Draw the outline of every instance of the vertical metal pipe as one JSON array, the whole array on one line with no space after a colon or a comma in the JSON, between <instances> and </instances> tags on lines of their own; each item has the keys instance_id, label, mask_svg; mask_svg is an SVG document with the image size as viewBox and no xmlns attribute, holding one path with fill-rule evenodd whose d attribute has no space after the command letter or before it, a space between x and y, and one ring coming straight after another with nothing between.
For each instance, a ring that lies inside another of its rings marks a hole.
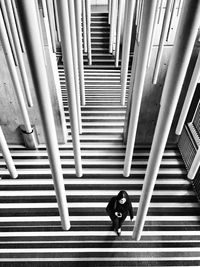
<instances>
[{"instance_id":1,"label":"vertical metal pipe","mask_svg":"<svg viewBox=\"0 0 200 267\"><path fill-rule=\"evenodd\" d=\"M89 52L87 50L87 29L86 14L86 9L85 0L81 0L83 5L82 6L82 17L83 33L83 39L84 51L85 53Z\"/></svg>"},{"instance_id":2,"label":"vertical metal pipe","mask_svg":"<svg viewBox=\"0 0 200 267\"><path fill-rule=\"evenodd\" d=\"M79 77L80 87L80 91L81 101L82 105L85 105L85 92L84 75L84 69L83 58L82 43L82 39L81 22L81 18L82 2L76 1L75 2L75 12L76 22L77 40L78 58Z\"/></svg>"},{"instance_id":3,"label":"vertical metal pipe","mask_svg":"<svg viewBox=\"0 0 200 267\"><path fill-rule=\"evenodd\" d=\"M147 167L140 201L133 233L133 237L135 240L139 240L141 235L152 194L158 172L164 151L171 126L176 108L186 72L191 56L200 22L199 11L200 13L200 1L186 0L188 1L184 1L184 6L178 26L174 47L170 58L171 58L165 80L163 91L163 100L160 109L149 158Z\"/></svg>"},{"instance_id":4,"label":"vertical metal pipe","mask_svg":"<svg viewBox=\"0 0 200 267\"><path fill-rule=\"evenodd\" d=\"M176 0L172 0L175 2L173 2L171 14L169 22L167 34L166 39L166 41L168 41L170 33L171 27L172 22L175 10Z\"/></svg>"},{"instance_id":5,"label":"vertical metal pipe","mask_svg":"<svg viewBox=\"0 0 200 267\"><path fill-rule=\"evenodd\" d=\"M75 89L76 95L77 111L77 115L79 128L79 132L81 135L82 131L81 113L80 98L80 94L79 77L78 60L77 41L77 37L76 26L75 17L74 0L68 0L69 13L70 25L71 40L72 46L71 44L72 50L73 65L74 73Z\"/></svg>"},{"instance_id":6,"label":"vertical metal pipe","mask_svg":"<svg viewBox=\"0 0 200 267\"><path fill-rule=\"evenodd\" d=\"M55 18L55 22L57 34L58 43L59 42L61 41L60 32L58 19L57 8L57 4L56 0L53 0L54 13L55 15L54 16Z\"/></svg>"},{"instance_id":7,"label":"vertical metal pipe","mask_svg":"<svg viewBox=\"0 0 200 267\"><path fill-rule=\"evenodd\" d=\"M8 40L10 44L10 47L14 61L14 62L16 66L18 65L16 53L14 46L11 30L9 25L8 16L7 18L7 13L4 1L0 0L1 10L2 8L2 13L5 25L6 30L7 32Z\"/></svg>"},{"instance_id":8,"label":"vertical metal pipe","mask_svg":"<svg viewBox=\"0 0 200 267\"><path fill-rule=\"evenodd\" d=\"M163 1L163 0L161 0L159 11L157 24L158 23L159 25L160 21L162 11Z\"/></svg>"},{"instance_id":9,"label":"vertical metal pipe","mask_svg":"<svg viewBox=\"0 0 200 267\"><path fill-rule=\"evenodd\" d=\"M33 105L32 97L31 95L30 88L27 75L25 68L24 60L23 57L20 42L17 29L15 22L13 11L12 7L11 0L6 0L5 3L7 11L8 18L10 23L10 27L12 34L13 39L19 65L19 67L21 74L22 80L27 101L29 107L32 107Z\"/></svg>"},{"instance_id":10,"label":"vertical metal pipe","mask_svg":"<svg viewBox=\"0 0 200 267\"><path fill-rule=\"evenodd\" d=\"M167 33L169 25L170 17L170 9L172 2L172 0L168 0L163 21L163 24L161 33L159 43L158 50L156 58L155 66L153 76L153 84L156 84L157 82L159 71L161 63L162 56Z\"/></svg>"},{"instance_id":11,"label":"vertical metal pipe","mask_svg":"<svg viewBox=\"0 0 200 267\"><path fill-rule=\"evenodd\" d=\"M119 61L120 44L121 36L121 31L122 17L122 13L123 9L122 9L124 2L123 0L118 0L118 9L117 26L116 43L116 47L115 62L115 66L118 67Z\"/></svg>"},{"instance_id":12,"label":"vertical metal pipe","mask_svg":"<svg viewBox=\"0 0 200 267\"><path fill-rule=\"evenodd\" d=\"M91 19L91 5L90 0L85 0L86 14L86 19L87 35L87 46L88 60L88 64L91 65L92 65L92 61L91 44L91 31L90 27Z\"/></svg>"},{"instance_id":13,"label":"vertical metal pipe","mask_svg":"<svg viewBox=\"0 0 200 267\"><path fill-rule=\"evenodd\" d=\"M57 4L59 21L61 33L61 43L63 50L63 56L65 72L66 84L67 82L68 101L70 118L72 137L73 147L74 151L74 155L76 170L76 174L78 177L82 176L81 155L80 144L79 139L78 128L77 115L76 100L75 89L74 78L73 65L72 50L70 37L69 14L68 6L68 2L65 0L57 0Z\"/></svg>"},{"instance_id":14,"label":"vertical metal pipe","mask_svg":"<svg viewBox=\"0 0 200 267\"><path fill-rule=\"evenodd\" d=\"M53 10L53 3L52 1L54 0L46 0L47 9L48 13L49 22L50 26L51 37L52 43L53 52L55 53L56 51L56 47L55 32L56 32L55 27L55 20Z\"/></svg>"},{"instance_id":15,"label":"vertical metal pipe","mask_svg":"<svg viewBox=\"0 0 200 267\"><path fill-rule=\"evenodd\" d=\"M182 108L177 125L176 130L176 134L179 135L180 135L184 126L189 109L195 92L197 84L199 80L200 76L200 52L199 52L197 60L195 66L192 76L187 92Z\"/></svg>"},{"instance_id":16,"label":"vertical metal pipe","mask_svg":"<svg viewBox=\"0 0 200 267\"><path fill-rule=\"evenodd\" d=\"M15 92L17 97L18 103L20 107L22 114L23 120L24 122L25 130L27 133L31 133L32 131L31 123L30 122L29 117L24 99L23 92L22 94L21 86L19 80L18 75L14 61L10 47L10 46L7 34L1 11L0 12L0 35L6 60L7 62L11 77L14 87Z\"/></svg>"},{"instance_id":17,"label":"vertical metal pipe","mask_svg":"<svg viewBox=\"0 0 200 267\"><path fill-rule=\"evenodd\" d=\"M6 163L6 165L12 178L17 178L18 176L17 170L16 169L10 152L6 141L1 127L0 125L0 148L1 150Z\"/></svg>"},{"instance_id":18,"label":"vertical metal pipe","mask_svg":"<svg viewBox=\"0 0 200 267\"><path fill-rule=\"evenodd\" d=\"M149 67L150 63L151 56L153 44L154 39L155 35L157 32L157 28L156 26L157 22L157 18L159 6L160 0L158 0L157 3L155 14L154 18L153 33L152 31L151 42L149 51L148 60L147 67Z\"/></svg>"},{"instance_id":19,"label":"vertical metal pipe","mask_svg":"<svg viewBox=\"0 0 200 267\"><path fill-rule=\"evenodd\" d=\"M121 71L122 72L121 77L121 104L124 105L125 105L126 90L127 81L127 77L129 62L129 57L131 42L132 33L133 21L135 4L135 0L129 0L131 1L127 1L126 5L127 5L126 11L127 11L125 19L124 31L123 42L122 50L123 50L122 54Z\"/></svg>"},{"instance_id":20,"label":"vertical metal pipe","mask_svg":"<svg viewBox=\"0 0 200 267\"><path fill-rule=\"evenodd\" d=\"M19 41L20 41L21 49L23 53L25 52L25 48L23 39L20 25L19 20L17 14L16 6L15 4L15 0L11 0L12 5L15 19L16 23L16 25L18 33Z\"/></svg>"},{"instance_id":21,"label":"vertical metal pipe","mask_svg":"<svg viewBox=\"0 0 200 267\"><path fill-rule=\"evenodd\" d=\"M200 147L199 147L193 161L191 166L187 175L188 178L192 180L194 179L200 166Z\"/></svg>"},{"instance_id":22,"label":"vertical metal pipe","mask_svg":"<svg viewBox=\"0 0 200 267\"><path fill-rule=\"evenodd\" d=\"M112 0L108 0L108 24L110 24L111 20L111 12Z\"/></svg>"},{"instance_id":23,"label":"vertical metal pipe","mask_svg":"<svg viewBox=\"0 0 200 267\"><path fill-rule=\"evenodd\" d=\"M43 16L45 30L46 32L49 54L53 76L57 94L59 107L61 122L62 131L64 139L64 143L68 142L67 141L67 135L68 135L64 110L62 99L61 88L59 77L58 68L57 66L56 53L53 52L51 36L50 31L49 18L48 18L46 2L45 0L42 1L43 8L43 12L44 18Z\"/></svg>"},{"instance_id":24,"label":"vertical metal pipe","mask_svg":"<svg viewBox=\"0 0 200 267\"><path fill-rule=\"evenodd\" d=\"M131 167L133 151L135 142L137 126L138 125L139 115L142 97L145 79L147 62L148 58L148 54L150 46L151 36L153 28L153 23L156 5L157 0L153 0L151 1L144 1L143 12L142 17L141 36L141 40L139 44L138 57L136 69L134 85L132 97L132 101L130 119L130 123L128 133L127 143L126 150L124 168L124 176L129 176Z\"/></svg>"},{"instance_id":25,"label":"vertical metal pipe","mask_svg":"<svg viewBox=\"0 0 200 267\"><path fill-rule=\"evenodd\" d=\"M54 120L52 107L49 90L48 79L47 75L46 70L43 52L38 19L36 8L36 4L35 0L18 0L16 3L23 33L30 67L32 74L33 81L39 106L39 109L43 126L48 155L56 194L61 221L63 229L67 230L70 228L70 224L67 204L64 184L61 165L56 132L55 124Z\"/></svg>"},{"instance_id":26,"label":"vertical metal pipe","mask_svg":"<svg viewBox=\"0 0 200 267\"><path fill-rule=\"evenodd\" d=\"M110 27L109 43L109 53L112 53L113 51L114 36L115 28L115 22L116 6L116 0L112 0L111 16Z\"/></svg>"}]
</instances>

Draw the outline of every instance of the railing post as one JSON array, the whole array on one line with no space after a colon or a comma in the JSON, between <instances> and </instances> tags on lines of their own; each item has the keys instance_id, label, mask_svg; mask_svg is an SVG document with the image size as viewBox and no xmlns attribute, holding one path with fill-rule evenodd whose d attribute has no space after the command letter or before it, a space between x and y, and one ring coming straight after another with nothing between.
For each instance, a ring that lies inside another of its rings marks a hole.
<instances>
[{"instance_id":1,"label":"railing post","mask_svg":"<svg viewBox=\"0 0 200 267\"><path fill-rule=\"evenodd\" d=\"M52 176L60 214L62 226L64 230L68 230L70 228L70 224L67 204L64 183L62 172L61 164L54 119L50 95L49 90L48 80L45 63L38 19L35 0L19 0L16 2L18 10L18 15L20 19L22 30L24 37L26 49L33 80L35 90L42 122L45 138Z\"/></svg>"}]
</instances>

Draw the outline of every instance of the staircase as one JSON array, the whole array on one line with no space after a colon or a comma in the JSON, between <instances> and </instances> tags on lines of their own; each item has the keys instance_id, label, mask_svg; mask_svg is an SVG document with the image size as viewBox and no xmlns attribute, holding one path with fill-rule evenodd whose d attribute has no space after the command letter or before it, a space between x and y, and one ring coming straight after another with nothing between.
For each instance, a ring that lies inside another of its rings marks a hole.
<instances>
[{"instance_id":1,"label":"staircase","mask_svg":"<svg viewBox=\"0 0 200 267\"><path fill-rule=\"evenodd\" d=\"M10 179L1 154L0 159L0 266L65 266L70 267L123 266L160 266L200 266L200 207L191 185L186 178L186 171L179 152L177 148L168 146L165 151L154 190L143 233L140 242L133 241L132 234L134 223L127 218L122 229L122 234L119 238L111 228L111 223L105 211L108 201L121 190L126 190L131 197L135 216L137 211L149 154L149 147L145 146L135 147L131 175L128 179L122 176L125 148L122 141L123 123L126 109L119 104L120 72L111 63L111 55L109 63L102 65L103 61L96 65L88 66L85 61L86 105L81 107L82 117L83 133L80 137L83 168L83 177L78 179L75 175L67 102L65 79L62 65L59 66L59 71L67 126L69 134L69 143L59 146L71 224L71 228L68 232L62 230L47 154L45 146L41 145L36 151L28 150L22 146L10 146L10 150L20 175L18 179ZM94 63L98 61L94 54ZM95 35L92 43L96 44ZM98 17L95 13L93 18Z\"/></svg>"}]
</instances>

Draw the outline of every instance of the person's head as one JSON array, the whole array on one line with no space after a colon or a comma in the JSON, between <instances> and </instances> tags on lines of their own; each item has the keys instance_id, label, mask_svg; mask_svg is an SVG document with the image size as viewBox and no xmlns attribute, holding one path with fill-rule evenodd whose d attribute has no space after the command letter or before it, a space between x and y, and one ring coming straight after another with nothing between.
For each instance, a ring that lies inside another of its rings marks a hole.
<instances>
[{"instance_id":1,"label":"person's head","mask_svg":"<svg viewBox=\"0 0 200 267\"><path fill-rule=\"evenodd\" d=\"M119 203L123 205L124 204L125 204L128 198L128 195L126 191L120 191L117 196L117 199Z\"/></svg>"}]
</instances>

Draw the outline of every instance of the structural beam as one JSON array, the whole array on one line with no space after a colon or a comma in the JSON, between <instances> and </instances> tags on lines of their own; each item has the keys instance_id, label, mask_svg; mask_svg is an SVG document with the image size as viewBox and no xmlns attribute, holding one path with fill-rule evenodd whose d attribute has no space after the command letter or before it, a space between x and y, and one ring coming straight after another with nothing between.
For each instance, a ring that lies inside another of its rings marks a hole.
<instances>
[{"instance_id":1,"label":"structural beam","mask_svg":"<svg viewBox=\"0 0 200 267\"><path fill-rule=\"evenodd\" d=\"M19 0L15 3L17 4L18 12L24 37L27 54L31 71L36 95L38 102L45 138L50 165L51 170L55 189L62 226L64 230L68 230L70 228L70 224L67 204L65 190L60 158L55 125L52 107L49 90L48 79L46 71L44 56L42 47L42 43L40 35L40 31L36 7L36 0Z\"/></svg>"},{"instance_id":2,"label":"structural beam","mask_svg":"<svg viewBox=\"0 0 200 267\"><path fill-rule=\"evenodd\" d=\"M0 148L2 152L2 154L5 160L6 164L7 167L10 174L12 178L17 178L18 176L18 174L14 164L14 161L13 160L10 152L6 141L1 127L0 125Z\"/></svg>"},{"instance_id":3,"label":"structural beam","mask_svg":"<svg viewBox=\"0 0 200 267\"><path fill-rule=\"evenodd\" d=\"M78 60L77 33L76 28L75 13L74 0L68 0L69 13L70 25L71 40L72 54L73 62L74 76L75 84L76 100L77 106L76 104L77 110L78 124L79 128L79 132L81 135L82 131L81 112L80 99L80 95L79 76Z\"/></svg>"},{"instance_id":4,"label":"structural beam","mask_svg":"<svg viewBox=\"0 0 200 267\"><path fill-rule=\"evenodd\" d=\"M172 3L173 0L168 0L167 3L164 17L163 22L162 30L161 33L159 43L158 50L156 58L155 66L153 76L153 84L156 84L157 82L159 72L160 68L161 62L164 46L166 39L168 29L169 25L170 17L170 10Z\"/></svg>"},{"instance_id":5,"label":"structural beam","mask_svg":"<svg viewBox=\"0 0 200 267\"><path fill-rule=\"evenodd\" d=\"M125 16L124 31L122 49L122 53L121 72L121 103L124 107L125 104L126 90L127 81L127 77L130 54L130 49L132 33L133 23L134 14L135 4L135 0L131 0L126 2L126 11Z\"/></svg>"},{"instance_id":6,"label":"structural beam","mask_svg":"<svg viewBox=\"0 0 200 267\"><path fill-rule=\"evenodd\" d=\"M82 42L82 33L81 26L82 28L81 21L81 15L82 5L82 1L75 1L75 12L76 22L77 40L78 58L79 77L80 88L81 104L84 105L85 105L85 91L84 74L84 68L83 59Z\"/></svg>"},{"instance_id":7,"label":"structural beam","mask_svg":"<svg viewBox=\"0 0 200 267\"><path fill-rule=\"evenodd\" d=\"M12 5L11 0L6 0L5 3L7 11L8 19L10 23L10 27L12 34L14 44L20 70L23 84L26 97L29 108L33 106L32 96L31 95L29 83L26 71L23 57L21 47L20 41L19 39L17 27L15 21ZM1 0L3 1L5 0Z\"/></svg>"},{"instance_id":8,"label":"structural beam","mask_svg":"<svg viewBox=\"0 0 200 267\"><path fill-rule=\"evenodd\" d=\"M192 100L196 89L197 83L199 82L200 74L200 52L199 52L197 60L195 66L192 76L187 92L182 108L177 125L176 130L177 131L175 131L177 135L180 135L184 126Z\"/></svg>"},{"instance_id":9,"label":"structural beam","mask_svg":"<svg viewBox=\"0 0 200 267\"><path fill-rule=\"evenodd\" d=\"M143 91L146 73L146 70L150 45L153 26L154 16L156 8L156 0L150 1L144 1L141 30L141 39L139 45L137 64L135 74L135 78L133 90L132 99L130 119L130 123L128 133L126 151L125 155L124 170L124 176L126 177L130 175L131 166L132 162L132 158L135 141L140 109Z\"/></svg>"},{"instance_id":10,"label":"structural beam","mask_svg":"<svg viewBox=\"0 0 200 267\"><path fill-rule=\"evenodd\" d=\"M92 65L92 60L91 43L91 31L90 27L91 19L91 5L90 0L85 0L86 14L86 25L87 41L87 46L88 60L88 64L91 65Z\"/></svg>"},{"instance_id":11,"label":"structural beam","mask_svg":"<svg viewBox=\"0 0 200 267\"><path fill-rule=\"evenodd\" d=\"M64 67L65 71L65 76L67 88L68 98L69 111L72 136L73 147L74 151L74 155L76 170L76 175L79 177L83 176L82 175L81 154L79 136L79 129L77 119L76 97L75 90L74 76L73 65L72 50L70 36L70 27L69 16L68 1L64 0L57 0L58 15L61 34L61 42L63 54Z\"/></svg>"},{"instance_id":12,"label":"structural beam","mask_svg":"<svg viewBox=\"0 0 200 267\"><path fill-rule=\"evenodd\" d=\"M179 22L176 36L173 50L170 58L171 58L165 80L163 91L163 100L160 109L154 135L146 172L141 196L133 233L133 237L135 240L139 240L144 226L146 216L152 195L153 190L159 170L160 165L167 141L174 115L177 105L184 79L188 66L196 39L198 28L200 24L200 1L186 0L188 1L184 1L184 5Z\"/></svg>"}]
</instances>

